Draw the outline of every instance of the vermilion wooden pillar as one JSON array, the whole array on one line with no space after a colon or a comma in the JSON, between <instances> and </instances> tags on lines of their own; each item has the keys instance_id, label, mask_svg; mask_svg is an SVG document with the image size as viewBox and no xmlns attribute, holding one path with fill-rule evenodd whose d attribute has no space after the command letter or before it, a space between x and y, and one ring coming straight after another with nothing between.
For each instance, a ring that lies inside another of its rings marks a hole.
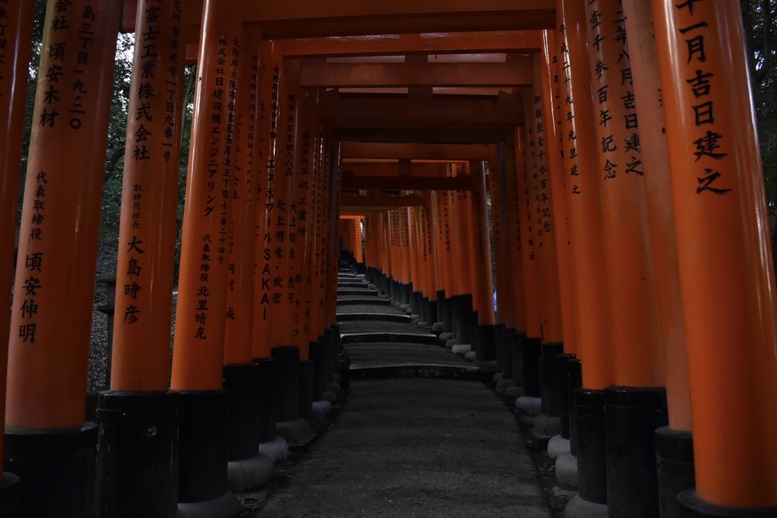
<instances>
[{"instance_id":1,"label":"vermilion wooden pillar","mask_svg":"<svg viewBox=\"0 0 777 518\"><path fill-rule=\"evenodd\" d=\"M490 228L490 221L487 205L487 194L485 172L485 161L471 161L470 168L472 179L472 189L470 194L473 218L471 223L473 238L470 245L474 253L471 255L473 270L473 280L472 289L473 299L477 300L477 328L473 330L476 359L480 361L497 361L497 350L498 332L500 328L496 323L493 298L494 290Z\"/></svg>"},{"instance_id":2,"label":"vermilion wooden pillar","mask_svg":"<svg viewBox=\"0 0 777 518\"><path fill-rule=\"evenodd\" d=\"M310 125L309 148L307 152L302 153L307 156L307 163L309 179L300 181L299 190L303 181L308 181L307 200L307 206L303 207L304 213L303 217L308 220L305 232L306 254L306 264L305 281L308 285L307 298L304 305L306 316L305 331L309 341L317 341L323 334L324 328L319 319L317 311L324 299L324 292L321 288L320 252L321 248L321 191L323 178L320 167L321 130L317 119ZM306 159L303 155L303 167Z\"/></svg>"},{"instance_id":3,"label":"vermilion wooden pillar","mask_svg":"<svg viewBox=\"0 0 777 518\"><path fill-rule=\"evenodd\" d=\"M451 234L451 243L454 250L454 261L451 265L451 274L457 277L454 284L456 291L451 301L452 313L452 329L458 344L472 344L472 312L476 310L473 294L473 262L472 223L473 219L469 191L450 191L450 212L454 229ZM451 168L455 176L466 174L467 164L452 164Z\"/></svg>"},{"instance_id":4,"label":"vermilion wooden pillar","mask_svg":"<svg viewBox=\"0 0 777 518\"><path fill-rule=\"evenodd\" d=\"M455 276L451 270L450 266L453 259L452 236L453 230L450 209L450 191L434 191L435 200L438 216L438 276L442 290L447 300L456 292Z\"/></svg>"},{"instance_id":5,"label":"vermilion wooden pillar","mask_svg":"<svg viewBox=\"0 0 777 518\"><path fill-rule=\"evenodd\" d=\"M292 324L295 296L291 262L296 260L296 248L289 238L291 229L290 225L292 217L291 208L295 195L295 173L297 165L297 149L300 144L298 127L300 95L299 84L299 63L286 61L283 66L278 101L285 113L277 122L278 140L275 171L268 183L267 216L270 248L272 252L271 266L273 290L271 304L272 319L271 328L271 345L276 346L293 345L296 341ZM270 199L270 189L272 189L272 199Z\"/></svg>"},{"instance_id":6,"label":"vermilion wooden pillar","mask_svg":"<svg viewBox=\"0 0 777 518\"><path fill-rule=\"evenodd\" d=\"M577 281L572 272L572 252L569 234L569 212L566 191L568 177L564 172L560 143L561 84L558 73L554 32L545 30L543 34L543 48L541 54L539 81L535 81L536 86L540 86L543 98L543 113L544 123L543 128L548 152L546 156L549 173L550 189L554 224L553 230L558 268L559 286L559 300L561 311L561 322L565 353L573 354L577 352L577 303L576 299Z\"/></svg>"},{"instance_id":7,"label":"vermilion wooden pillar","mask_svg":"<svg viewBox=\"0 0 777 518\"><path fill-rule=\"evenodd\" d=\"M529 196L531 207L532 238L534 242L538 262L541 341L541 350L535 349L540 356L538 360L524 356L524 363L531 365L537 362L536 372L525 371L525 377L537 376L538 394L525 389L525 395L541 396L541 412L535 421L535 432L551 437L561 433L560 409L560 397L556 381L557 364L556 355L563 353L564 330L560 289L558 248L556 240L558 233L556 227L563 224L563 219L558 219L555 210L558 201L554 198L551 159L555 153L551 145L553 138L553 119L549 111L551 104L546 102L549 93L542 88L542 57L536 53L533 57L534 73L534 87L524 89L523 96L525 126L527 126L527 154L525 158L528 176ZM524 349L530 348L525 344Z\"/></svg>"},{"instance_id":8,"label":"vermilion wooden pillar","mask_svg":"<svg viewBox=\"0 0 777 518\"><path fill-rule=\"evenodd\" d=\"M573 245L574 272L577 284L577 326L578 340L577 353L581 360L581 389L570 393L570 448L576 459L579 493L577 498L585 502L602 506L607 503L607 489L605 443L604 389L615 381L612 346L610 304L605 253L607 243L604 238L600 190L599 145L592 127L596 124L591 89L591 75L586 41L588 20L583 3L575 0L563 0L557 3L558 32L557 36L559 77L561 84L561 145L567 182L566 194L569 206L570 239ZM574 500L568 506L573 508L578 501Z\"/></svg>"},{"instance_id":9,"label":"vermilion wooden pillar","mask_svg":"<svg viewBox=\"0 0 777 518\"><path fill-rule=\"evenodd\" d=\"M545 133L545 125L550 123L550 118L546 116L540 82L534 90L526 89L523 96L527 130L526 135L526 171L529 211L527 215L530 225L528 229L528 241L533 248L537 263L538 272L540 312L540 336L543 343L559 343L563 341L559 287L558 266L554 228L555 224L549 166L548 161L549 147ZM539 72L539 56L535 56L535 70Z\"/></svg>"},{"instance_id":10,"label":"vermilion wooden pillar","mask_svg":"<svg viewBox=\"0 0 777 518\"><path fill-rule=\"evenodd\" d=\"M667 423L662 351L658 343L660 332L654 274L651 262L651 248L644 175L649 174L643 163L639 121L633 87L633 78L623 8L618 0L598 0L586 6L590 62L595 100L596 133L599 146L600 188L606 246L605 259L608 275L616 385L605 388L606 457L607 467L607 500L609 512L647 518L658 514L657 481L655 468L654 429Z\"/></svg>"},{"instance_id":11,"label":"vermilion wooden pillar","mask_svg":"<svg viewBox=\"0 0 777 518\"><path fill-rule=\"evenodd\" d=\"M227 129L229 93L230 52L236 33L232 18L238 14L207 3L203 16L206 31L201 34L198 64L198 88L196 93L183 228L178 301L171 387L177 390L200 391L220 391L222 387L222 374L229 253L227 249L231 216L230 201L232 197L232 163L225 163L227 146L231 144Z\"/></svg>"},{"instance_id":12,"label":"vermilion wooden pillar","mask_svg":"<svg viewBox=\"0 0 777 518\"><path fill-rule=\"evenodd\" d=\"M22 499L23 516L94 516L94 486L87 483L94 478L96 426L84 423L86 388L102 185L112 84L115 43L118 31L121 6L115 3L74 0L63 6L52 0L48 3L24 195L10 327L6 411L6 467L25 481ZM11 40L5 52L29 41L14 44ZM26 75L27 63L18 63Z\"/></svg>"},{"instance_id":13,"label":"vermilion wooden pillar","mask_svg":"<svg viewBox=\"0 0 777 518\"><path fill-rule=\"evenodd\" d=\"M505 174L505 165L504 146L502 146L502 154L501 159L489 161L488 187L491 203L492 222L494 247L494 264L496 271L496 281L497 321L503 323L506 327L515 329L514 293L512 287L513 266L509 255L508 230L508 195Z\"/></svg>"},{"instance_id":14,"label":"vermilion wooden pillar","mask_svg":"<svg viewBox=\"0 0 777 518\"><path fill-rule=\"evenodd\" d=\"M322 140L321 128L316 128L311 160L312 174L312 180L310 186L310 192L311 206L307 212L307 216L311 219L311 225L307 231L310 242L310 266L311 282L308 308L309 314L309 341L317 341L324 334L324 325L322 319L321 305L324 297L324 292L322 280L322 249L323 245L322 238L322 226L323 194L326 188L325 178L322 169L322 156L321 152Z\"/></svg>"},{"instance_id":15,"label":"vermilion wooden pillar","mask_svg":"<svg viewBox=\"0 0 777 518\"><path fill-rule=\"evenodd\" d=\"M446 308L450 309L451 283L448 267L451 250L449 237L446 241L446 234L450 234L450 224L447 215L447 192L441 191L431 191L430 193L434 222L433 230L434 234L434 264L437 285L436 302L436 318L432 317L433 321L442 324L442 332L450 332L450 319L448 319L448 328L445 327L445 316Z\"/></svg>"},{"instance_id":16,"label":"vermilion wooden pillar","mask_svg":"<svg viewBox=\"0 0 777 518\"><path fill-rule=\"evenodd\" d=\"M633 80L627 51L623 11L618 0L598 0L586 6L591 74L595 108L594 113L599 156L599 173L606 243L618 243L618 246L607 246L605 256L608 274L616 384L626 386L659 386L664 383L660 347L655 346L658 333L657 306L654 295L652 271L649 262L649 236L638 122L632 86Z\"/></svg>"},{"instance_id":17,"label":"vermilion wooden pillar","mask_svg":"<svg viewBox=\"0 0 777 518\"><path fill-rule=\"evenodd\" d=\"M300 178L297 186L298 200L297 217L299 226L297 231L298 239L304 238L305 256L301 274L305 290L299 315L302 333L307 344L318 339L324 330L315 325L312 316L313 306L318 304L320 282L317 276L317 250L320 246L319 211L319 195L321 188L321 173L319 168L321 135L318 106L318 96L314 94L309 97L309 115L302 138Z\"/></svg>"},{"instance_id":18,"label":"vermilion wooden pillar","mask_svg":"<svg viewBox=\"0 0 777 518\"><path fill-rule=\"evenodd\" d=\"M423 313L425 317L425 322L429 325L433 325L437 320L437 291L440 289L437 278L437 249L434 229L435 225L434 218L434 211L432 205L432 191L427 191L424 195L425 205L420 209L421 215L421 230L423 238L423 258L424 270L422 274L425 282L424 290Z\"/></svg>"},{"instance_id":19,"label":"vermilion wooden pillar","mask_svg":"<svg viewBox=\"0 0 777 518\"><path fill-rule=\"evenodd\" d=\"M227 117L227 131L231 133L234 150L232 155L231 226L229 237L229 258L227 280L227 297L224 350L224 364L248 364L254 356L252 350L254 317L257 208L260 190L256 173L259 158L257 154L257 115L259 108L258 96L259 54L262 40L259 30L242 30L242 46L244 50L240 58L236 92L230 92L234 106Z\"/></svg>"},{"instance_id":20,"label":"vermilion wooden pillar","mask_svg":"<svg viewBox=\"0 0 777 518\"><path fill-rule=\"evenodd\" d=\"M229 119L234 116L234 106L231 101L233 74L237 74L242 52L239 21L243 12L239 5L227 7L208 0L204 5L198 57L198 76L191 140L181 251L171 387L179 392L180 407L179 424L180 458L186 461L179 463L179 502L188 506L208 501L223 501L232 507L237 502L228 492L228 394L222 389L229 252L234 149L233 135L229 131Z\"/></svg>"},{"instance_id":21,"label":"vermilion wooden pillar","mask_svg":"<svg viewBox=\"0 0 777 518\"><path fill-rule=\"evenodd\" d=\"M479 325L495 325L495 316L493 306L493 293L492 256L489 227L490 229L489 218L486 202L487 195L485 173L485 163L481 161L471 162L472 188L471 195L472 213L473 241L469 244L474 250L474 270L477 276L474 280L473 289L473 297L477 298L478 320Z\"/></svg>"},{"instance_id":22,"label":"vermilion wooden pillar","mask_svg":"<svg viewBox=\"0 0 777 518\"><path fill-rule=\"evenodd\" d=\"M26 95L26 88L30 50L29 42L32 38L34 3L18 0L11 0L4 6L8 23L2 37L3 45L0 49L0 128L2 128L0 141L0 186L0 292L9 293L14 271L16 222ZM8 342L0 338L0 428L4 429L5 413ZM0 315L0 336L5 337L9 330L10 314L4 311ZM0 437L0 462L4 462L4 437ZM11 491L12 475L5 474L2 479ZM0 505L0 512L6 509Z\"/></svg>"},{"instance_id":23,"label":"vermilion wooden pillar","mask_svg":"<svg viewBox=\"0 0 777 518\"><path fill-rule=\"evenodd\" d=\"M0 142L0 188L0 293L10 293L14 270L16 221L26 96L27 65L30 60L30 47L29 42L32 38L34 3L15 0L5 4L6 16L9 21L2 39L3 45L0 51L0 128L2 128ZM17 476L2 469L5 458L5 436L0 436L0 487L0 514L7 513L10 517L18 508L20 496ZM0 429L4 430L8 352L8 343L5 339L9 330L9 313L4 311L0 317Z\"/></svg>"},{"instance_id":24,"label":"vermilion wooden pillar","mask_svg":"<svg viewBox=\"0 0 777 518\"><path fill-rule=\"evenodd\" d=\"M143 2L139 4L130 102L122 193L122 207L116 277L117 291L115 307L110 390L120 392L165 392L169 386L170 366L170 325L173 283L181 129L184 45L181 39L181 7L173 1L166 1L163 14L156 3ZM161 37L146 36L157 31Z\"/></svg>"},{"instance_id":25,"label":"vermilion wooden pillar","mask_svg":"<svg viewBox=\"0 0 777 518\"><path fill-rule=\"evenodd\" d=\"M513 315L516 331L520 333L527 333L527 295L525 280L524 240L522 224L523 224L522 211L525 211L525 196L518 181L519 169L522 178L524 169L522 160L517 160L516 137L514 131L506 134L505 151L505 169L499 173L504 176L504 182L507 199L507 215L506 238L508 249L508 256L512 269L512 288L514 308Z\"/></svg>"},{"instance_id":26,"label":"vermilion wooden pillar","mask_svg":"<svg viewBox=\"0 0 777 518\"><path fill-rule=\"evenodd\" d=\"M168 0L163 2L139 2L137 11L135 49L125 155L116 282L118 287L115 303L110 390L100 394L97 409L100 424L97 489L98 514L107 517L150 515L170 517L177 513L177 412L175 395L168 393L170 370L170 324L172 305L178 186L182 125L185 39L183 34L181 2ZM131 461L137 457L154 459L145 465ZM151 439L143 430L154 429L158 432Z\"/></svg>"},{"instance_id":27,"label":"vermilion wooden pillar","mask_svg":"<svg viewBox=\"0 0 777 518\"><path fill-rule=\"evenodd\" d=\"M659 319L660 343L663 354L669 426L660 428L655 432L656 454L658 461L658 485L660 508L674 514L682 512L676 497L679 491L693 486L694 478L691 442L691 420L684 324L684 313L680 291L671 182L663 111L661 104L661 89L653 16L649 2L624 1L631 62L634 79L634 93L639 121L642 158L645 168L645 190L650 226L652 268L655 272Z\"/></svg>"},{"instance_id":28,"label":"vermilion wooden pillar","mask_svg":"<svg viewBox=\"0 0 777 518\"><path fill-rule=\"evenodd\" d=\"M306 360L309 356L309 313L308 309L311 277L310 270L312 263L310 259L313 229L308 213L311 207L311 184L313 180L313 153L318 125L318 98L316 92L302 92L298 106L297 127L298 139L295 147L294 196L289 203L289 228L287 237L289 241L289 270L288 281L290 288L291 307L293 344L300 348L300 357Z\"/></svg>"},{"instance_id":29,"label":"vermilion wooden pillar","mask_svg":"<svg viewBox=\"0 0 777 518\"><path fill-rule=\"evenodd\" d=\"M357 263L363 263L364 261L363 241L362 234L362 218L355 218L353 221L354 231L356 239L355 240L355 247L354 253L355 259Z\"/></svg>"},{"instance_id":30,"label":"vermilion wooden pillar","mask_svg":"<svg viewBox=\"0 0 777 518\"><path fill-rule=\"evenodd\" d=\"M777 424L774 403L777 392L777 342L775 336L775 282L762 175L747 66L748 59L738 2L657 2L653 4L675 216L680 285L685 314L696 483L696 492L684 500L702 516L774 515L777 511L777 443L773 437Z\"/></svg>"},{"instance_id":31,"label":"vermilion wooden pillar","mask_svg":"<svg viewBox=\"0 0 777 518\"><path fill-rule=\"evenodd\" d=\"M259 197L256 220L256 262L254 316L252 346L252 358L270 358L271 346L272 313L274 294L273 280L275 276L273 259L274 255L272 237L269 226L271 209L275 208L275 180L279 169L276 165L277 161L278 123L286 109L280 104L280 87L282 58L277 43L271 40L266 40L261 44L259 66L259 74L258 157L257 193Z\"/></svg>"},{"instance_id":32,"label":"vermilion wooden pillar","mask_svg":"<svg viewBox=\"0 0 777 518\"><path fill-rule=\"evenodd\" d=\"M326 321L327 327L336 326L337 276L339 266L338 255L337 224L340 214L340 198L339 194L341 189L340 160L340 143L329 139L329 144L325 147L326 157L326 171L330 178L328 210L326 215L328 232L326 234L329 249L327 267L327 290Z\"/></svg>"},{"instance_id":33,"label":"vermilion wooden pillar","mask_svg":"<svg viewBox=\"0 0 777 518\"><path fill-rule=\"evenodd\" d=\"M590 94L590 79L588 54L586 50L585 9L581 2L564 0L559 7L562 19L557 40L561 87L561 145L567 182L565 192L568 201L570 238L573 244L573 269L576 280L578 356L582 358L582 374L584 387L601 390L614 382L610 329L608 286L604 259L605 245L602 222L597 155L599 147L590 128L594 123L592 98Z\"/></svg>"}]
</instances>

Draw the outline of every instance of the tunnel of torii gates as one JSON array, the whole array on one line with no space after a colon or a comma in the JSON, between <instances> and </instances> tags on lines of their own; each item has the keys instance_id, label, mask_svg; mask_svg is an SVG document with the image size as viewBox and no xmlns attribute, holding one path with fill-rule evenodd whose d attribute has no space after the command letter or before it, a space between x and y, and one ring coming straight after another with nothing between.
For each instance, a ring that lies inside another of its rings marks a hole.
<instances>
[{"instance_id":1,"label":"tunnel of torii gates","mask_svg":"<svg viewBox=\"0 0 777 518\"><path fill-rule=\"evenodd\" d=\"M337 271L343 258L379 287L475 351L474 362L496 366L543 404L535 429L565 418L579 477L579 501L608 507L610 516L657 516L724 516L777 516L777 361L773 259L738 0L559 0L240 2L205 0L48 0L22 207L17 198L34 1L0 0L0 95L2 136L0 279L13 295L10 313L0 311L0 328L9 330L3 419L5 472L0 493L3 516L173 516L181 506L203 509L229 498L233 462L250 463L262 441L273 440L283 424L305 416L305 405L335 379L339 350L336 304ZM136 35L125 159L110 388L98 397L97 424L85 420L87 365L115 42L120 31ZM197 64L173 348L170 340L184 64Z\"/></svg>"}]
</instances>

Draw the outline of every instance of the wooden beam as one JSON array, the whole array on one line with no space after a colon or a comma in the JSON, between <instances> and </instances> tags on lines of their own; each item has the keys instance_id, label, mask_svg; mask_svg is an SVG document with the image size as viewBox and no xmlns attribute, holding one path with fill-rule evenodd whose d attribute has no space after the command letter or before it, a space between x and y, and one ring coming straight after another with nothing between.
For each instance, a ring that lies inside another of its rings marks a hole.
<instances>
[{"instance_id":1,"label":"wooden beam","mask_svg":"<svg viewBox=\"0 0 777 518\"><path fill-rule=\"evenodd\" d=\"M436 32L549 29L555 28L555 0L480 0L476 3L469 0L394 0L390 2L355 0L335 0L324 2L317 0L286 0L282 2L257 1L244 4L246 23L261 24L266 38L279 39L324 36L337 36L381 34L428 33Z\"/></svg>"},{"instance_id":2,"label":"wooden beam","mask_svg":"<svg viewBox=\"0 0 777 518\"><path fill-rule=\"evenodd\" d=\"M341 174L359 177L373 177L377 176L386 177L412 176L413 177L444 177L447 173L447 164L438 162L429 163L427 162L415 162L411 163L409 160L404 163L400 161L382 162L364 162L360 163L346 162L340 164Z\"/></svg>"},{"instance_id":3,"label":"wooden beam","mask_svg":"<svg viewBox=\"0 0 777 518\"><path fill-rule=\"evenodd\" d=\"M381 208L388 209L400 207L417 206L425 206L425 197L422 195L404 195L400 196L382 195L359 196L342 194L340 198L341 207L352 209L357 208Z\"/></svg>"},{"instance_id":4,"label":"wooden beam","mask_svg":"<svg viewBox=\"0 0 777 518\"><path fill-rule=\"evenodd\" d=\"M457 177L423 177L413 176L409 177L387 176L353 176L344 174L342 177L342 190L349 190L461 190L471 190L471 179L469 175Z\"/></svg>"},{"instance_id":5,"label":"wooden beam","mask_svg":"<svg viewBox=\"0 0 777 518\"><path fill-rule=\"evenodd\" d=\"M282 54L289 58L344 57L353 57L365 55L392 55L508 52L519 53L539 51L542 47L542 33L537 30L511 31L463 32L400 34L315 38L301 38L278 41Z\"/></svg>"},{"instance_id":6,"label":"wooden beam","mask_svg":"<svg viewBox=\"0 0 777 518\"><path fill-rule=\"evenodd\" d=\"M417 87L439 87L530 86L533 82L531 59L527 56L521 56L508 63L327 63L322 60L304 60L300 62L300 83L303 88Z\"/></svg>"},{"instance_id":7,"label":"wooden beam","mask_svg":"<svg viewBox=\"0 0 777 518\"><path fill-rule=\"evenodd\" d=\"M336 140L345 141L391 143L402 143L413 142L433 144L443 143L450 144L493 143L508 142L510 127L506 130L502 128L473 128L429 127L425 128L417 127L372 127L368 125L341 128L333 130L333 136Z\"/></svg>"},{"instance_id":8,"label":"wooden beam","mask_svg":"<svg viewBox=\"0 0 777 518\"><path fill-rule=\"evenodd\" d=\"M512 31L555 28L555 0L480 0L476 3L469 0L432 0L421 2L414 0L396 0L389 2L354 0L335 0L324 2L316 0L287 0L280 2L256 1L243 2L243 23L250 25L260 25L265 39L307 38L362 35L486 31ZM187 21L185 25L196 30L189 32L189 41L197 40L204 0L183 0L182 10ZM124 0L121 30L125 32L134 31L137 0Z\"/></svg>"},{"instance_id":9,"label":"wooden beam","mask_svg":"<svg viewBox=\"0 0 777 518\"><path fill-rule=\"evenodd\" d=\"M370 143L346 141L341 144L340 155L342 160L371 159L398 159L435 160L489 160L496 151L496 146L492 144L439 144L405 143L392 144L382 143Z\"/></svg>"},{"instance_id":10,"label":"wooden beam","mask_svg":"<svg viewBox=\"0 0 777 518\"><path fill-rule=\"evenodd\" d=\"M493 99L485 98L439 97L431 99L404 98L398 97L345 97L332 93L322 96L321 111L321 121L335 127L513 127L521 124L522 110L519 97L508 94L501 95Z\"/></svg>"}]
</instances>

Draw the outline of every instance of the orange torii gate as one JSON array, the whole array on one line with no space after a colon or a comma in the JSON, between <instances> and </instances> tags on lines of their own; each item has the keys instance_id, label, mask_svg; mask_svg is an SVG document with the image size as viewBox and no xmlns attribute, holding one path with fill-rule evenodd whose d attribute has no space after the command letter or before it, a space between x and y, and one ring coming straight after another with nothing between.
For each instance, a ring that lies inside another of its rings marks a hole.
<instances>
[{"instance_id":1,"label":"orange torii gate","mask_svg":"<svg viewBox=\"0 0 777 518\"><path fill-rule=\"evenodd\" d=\"M4 468L20 476L4 475L0 500L8 516L174 516L179 508L198 508L218 517L236 513L229 462L249 461L259 434L271 441L310 411L310 395L334 378L339 344L335 307L339 240L360 254L355 218L338 230L340 217L364 218L367 273L393 277L392 290L442 331L455 331L482 368L506 368L478 340L485 326L495 342L497 322L510 326L512 380L522 382L527 396L537 395L537 355L551 374L561 363L583 371L571 405L570 446L581 489L574 505L610 505L610 513L641 517L691 508L699 516L775 515L777 455L772 437L777 376L773 267L738 3L732 1L623 1L452 2L431 12L408 0L377 6L344 0L324 4L255 2L225 8L210 0L130 0L119 5L91 0L48 1L15 273L9 336ZM111 390L100 395L100 455L94 425L83 421L90 301L99 213L99 181L105 149L112 43L119 29L136 32L137 45L127 143ZM21 121L32 3L9 0L2 5L12 23L0 31L0 107L3 111L0 247L11 250ZM169 344L175 178L181 130L183 60L198 63L199 82L192 134L172 369ZM280 423L234 420L225 403L267 411L274 372L278 375ZM493 314L486 196L493 207L498 321ZM653 464L655 427L665 424L656 442L661 461L686 467L679 488ZM368 164L380 174L366 175L363 161L392 147L397 166ZM157 430L154 441L142 441L125 416ZM227 438L249 429L246 451L230 451ZM543 376L543 406L565 390ZM153 473L139 471L133 459L166 459ZM355 56L397 56L402 62L354 63ZM68 455L67 476L51 474L58 455ZM12 263L4 253L0 273L10 285ZM264 403L246 397L263 383ZM578 358L559 357L561 340ZM450 299L456 297L457 318L451 320Z\"/></svg>"}]
</instances>

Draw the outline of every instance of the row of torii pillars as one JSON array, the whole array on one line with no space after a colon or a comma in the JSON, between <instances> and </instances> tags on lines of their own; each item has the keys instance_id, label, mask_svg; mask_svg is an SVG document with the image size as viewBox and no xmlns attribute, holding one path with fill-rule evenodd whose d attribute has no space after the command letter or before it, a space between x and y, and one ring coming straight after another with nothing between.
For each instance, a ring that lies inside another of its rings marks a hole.
<instances>
[{"instance_id":1,"label":"row of torii pillars","mask_svg":"<svg viewBox=\"0 0 777 518\"><path fill-rule=\"evenodd\" d=\"M636 471L613 470L612 457L641 443L626 443L666 416L658 440L669 460L686 464L692 428L695 489L683 493L684 507L702 516L774 515L777 504L777 444L770 436L777 418L777 361L774 331L774 276L738 2L608 2L558 2L558 32L544 32L545 48L534 56L535 86L522 92L524 123L497 145L494 158L446 164L444 176L470 175L470 192L431 190L417 207L365 214L366 258L372 278L401 293L417 292L429 320L447 300L478 312L472 340L476 360L488 361L496 351L498 322L515 331L520 346L554 362L559 352L575 355L582 382L572 398L577 415L578 451L581 499L609 506L610 515L637 516ZM124 177L111 388L101 396L99 451L96 425L83 422L87 364L93 280L114 51L122 5L114 2L50 0L47 12L13 290L9 335L5 421L3 502L10 516L130 516L142 512L132 505L153 505L153 516L174 516L179 503L218 501L228 490L227 462L251 454L229 450L229 440L250 424L228 426L228 386L238 387L262 368L280 370L296 357L311 361L318 390L335 375L338 230L345 248L356 251L358 218L340 225L340 143L318 117L317 92L300 89L274 43L236 22L232 12L204 3L172 360L169 339L185 42L180 0L140 1ZM3 105L2 250L13 250L26 75L33 14L31 1L5 0L0 101ZM134 471L138 450L120 450L129 415L148 425L134 437L156 438L152 454L169 459L178 447L182 463L167 463L147 478ZM490 186L498 311L494 313L486 193ZM0 277L10 280L15 258L5 253ZM297 377L297 368L278 374L281 383ZM259 433L247 440L253 452Z\"/></svg>"}]
</instances>

